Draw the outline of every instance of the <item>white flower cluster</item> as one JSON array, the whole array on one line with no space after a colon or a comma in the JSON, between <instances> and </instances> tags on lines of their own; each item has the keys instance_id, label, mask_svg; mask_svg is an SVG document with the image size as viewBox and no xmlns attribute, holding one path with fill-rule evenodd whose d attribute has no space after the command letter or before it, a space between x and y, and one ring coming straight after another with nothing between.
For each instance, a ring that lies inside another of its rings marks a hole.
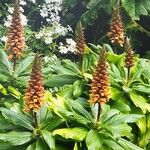
<instances>
[{"instance_id":1,"label":"white flower cluster","mask_svg":"<svg viewBox=\"0 0 150 150\"><path fill-rule=\"evenodd\" d=\"M61 21L60 20L59 12L61 11L62 0L45 0L45 2L42 6L41 10L40 11L40 15L44 18L46 18L47 22L52 23Z\"/></svg>"},{"instance_id":2,"label":"white flower cluster","mask_svg":"<svg viewBox=\"0 0 150 150\"><path fill-rule=\"evenodd\" d=\"M45 27L35 35L36 39L42 39L45 43L46 44L50 45L53 41L53 40L58 38L60 36L64 36L69 32L67 31L71 31L73 30L69 27L71 26L64 27L60 24L57 22L56 22L51 25L47 27Z\"/></svg>"},{"instance_id":3,"label":"white flower cluster","mask_svg":"<svg viewBox=\"0 0 150 150\"><path fill-rule=\"evenodd\" d=\"M66 45L65 45L62 43L61 42L59 48L58 48L60 53L63 54L67 54L68 52L75 53L77 52L76 45L76 43L73 39L69 38L67 39L66 40Z\"/></svg>"},{"instance_id":4,"label":"white flower cluster","mask_svg":"<svg viewBox=\"0 0 150 150\"><path fill-rule=\"evenodd\" d=\"M44 4L41 7L40 13L42 17L46 19L46 21L51 25L47 27L42 28L40 32L36 34L36 38L38 39L42 39L46 44L50 44L52 43L54 39L56 39L61 36L65 36L69 31L73 31L72 30L70 26L65 27L61 25L60 20L59 12L61 11L62 1L63 0L45 0Z\"/></svg>"},{"instance_id":5,"label":"white flower cluster","mask_svg":"<svg viewBox=\"0 0 150 150\"><path fill-rule=\"evenodd\" d=\"M12 15L14 10L14 7L10 7L8 8L9 16L8 14L7 18L4 23L4 26L9 27L10 27L12 19ZM24 10L21 6L20 8L20 10L21 14L20 12L21 21L23 26L26 26L28 21L25 15L23 15Z\"/></svg>"},{"instance_id":6,"label":"white flower cluster","mask_svg":"<svg viewBox=\"0 0 150 150\"><path fill-rule=\"evenodd\" d=\"M24 0L20 0L20 5L27 5L27 2ZM36 3L36 0L28 0L29 2Z\"/></svg>"}]
</instances>

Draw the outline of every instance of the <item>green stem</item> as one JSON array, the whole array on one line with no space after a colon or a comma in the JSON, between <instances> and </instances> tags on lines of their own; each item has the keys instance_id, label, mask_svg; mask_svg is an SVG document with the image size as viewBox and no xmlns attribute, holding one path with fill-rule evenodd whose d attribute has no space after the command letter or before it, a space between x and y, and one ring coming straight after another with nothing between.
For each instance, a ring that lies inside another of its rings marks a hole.
<instances>
[{"instance_id":1,"label":"green stem","mask_svg":"<svg viewBox=\"0 0 150 150\"><path fill-rule=\"evenodd\" d=\"M13 71L15 71L16 67L17 59L15 54L13 57Z\"/></svg>"},{"instance_id":2,"label":"green stem","mask_svg":"<svg viewBox=\"0 0 150 150\"><path fill-rule=\"evenodd\" d=\"M79 63L80 67L79 65L80 69L81 74L83 74L83 55L80 55L79 58Z\"/></svg>"},{"instance_id":3,"label":"green stem","mask_svg":"<svg viewBox=\"0 0 150 150\"><path fill-rule=\"evenodd\" d=\"M38 126L37 114L38 113L33 111L33 117L34 121L33 124L34 122L34 126L37 130Z\"/></svg>"},{"instance_id":4,"label":"green stem","mask_svg":"<svg viewBox=\"0 0 150 150\"><path fill-rule=\"evenodd\" d=\"M100 103L98 103L98 109L97 116L96 123L99 121L100 117L101 107Z\"/></svg>"},{"instance_id":5,"label":"green stem","mask_svg":"<svg viewBox=\"0 0 150 150\"><path fill-rule=\"evenodd\" d=\"M130 68L131 67L127 68L127 85L129 83L130 79Z\"/></svg>"}]
</instances>

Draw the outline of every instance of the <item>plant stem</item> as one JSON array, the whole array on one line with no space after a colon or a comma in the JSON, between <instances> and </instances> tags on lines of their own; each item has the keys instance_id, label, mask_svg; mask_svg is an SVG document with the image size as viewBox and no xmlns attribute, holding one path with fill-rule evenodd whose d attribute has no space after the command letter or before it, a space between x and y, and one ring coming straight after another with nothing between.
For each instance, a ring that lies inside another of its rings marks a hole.
<instances>
[{"instance_id":1,"label":"plant stem","mask_svg":"<svg viewBox=\"0 0 150 150\"><path fill-rule=\"evenodd\" d=\"M99 121L100 117L101 106L99 102L98 104L98 109L97 116L96 123Z\"/></svg>"},{"instance_id":2,"label":"plant stem","mask_svg":"<svg viewBox=\"0 0 150 150\"><path fill-rule=\"evenodd\" d=\"M127 70L127 85L129 83L130 79L130 67L128 67Z\"/></svg>"},{"instance_id":3,"label":"plant stem","mask_svg":"<svg viewBox=\"0 0 150 150\"><path fill-rule=\"evenodd\" d=\"M13 71L15 71L17 59L15 54L14 53L13 60Z\"/></svg>"},{"instance_id":4,"label":"plant stem","mask_svg":"<svg viewBox=\"0 0 150 150\"><path fill-rule=\"evenodd\" d=\"M38 126L37 113L38 112L35 112L33 111L34 124L34 126L37 130Z\"/></svg>"},{"instance_id":5,"label":"plant stem","mask_svg":"<svg viewBox=\"0 0 150 150\"><path fill-rule=\"evenodd\" d=\"M79 68L80 66L80 71L82 75L83 73L83 55L79 56L79 66L80 64Z\"/></svg>"}]
</instances>

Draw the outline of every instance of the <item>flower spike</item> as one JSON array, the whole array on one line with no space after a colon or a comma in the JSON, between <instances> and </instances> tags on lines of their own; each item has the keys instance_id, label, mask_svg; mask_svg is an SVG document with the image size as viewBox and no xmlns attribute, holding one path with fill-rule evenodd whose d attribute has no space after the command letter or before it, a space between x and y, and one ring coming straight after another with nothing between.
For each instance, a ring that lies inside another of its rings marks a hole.
<instances>
[{"instance_id":1,"label":"flower spike","mask_svg":"<svg viewBox=\"0 0 150 150\"><path fill-rule=\"evenodd\" d=\"M14 4L14 11L13 11L11 23L9 29L7 39L8 37L6 44L6 48L5 48L9 53L9 58L10 60L15 59L19 59L22 54L22 52L25 46L25 40L23 26L21 21L21 17L20 14L21 14L19 2L20 1L16 0Z\"/></svg>"},{"instance_id":2,"label":"flower spike","mask_svg":"<svg viewBox=\"0 0 150 150\"><path fill-rule=\"evenodd\" d=\"M32 70L29 83L28 87L25 94L25 103L26 101L25 111L31 111L31 110L35 112L37 111L43 106L44 102L44 87L42 77L41 64L41 60L38 52L35 56L33 63Z\"/></svg>"},{"instance_id":3,"label":"flower spike","mask_svg":"<svg viewBox=\"0 0 150 150\"><path fill-rule=\"evenodd\" d=\"M102 105L108 101L110 97L110 85L109 81L108 72L107 68L108 68L106 60L106 53L105 46L103 46L100 52L100 56L98 64L95 72L93 78L91 85L90 96L90 100L88 101L92 104L100 103L100 105Z\"/></svg>"},{"instance_id":4,"label":"flower spike","mask_svg":"<svg viewBox=\"0 0 150 150\"><path fill-rule=\"evenodd\" d=\"M124 33L122 19L120 13L120 0L118 0L116 6L116 7L113 12L112 15L112 17L110 23L110 28L108 34L108 36L112 44L113 43L119 45L122 47L123 47L124 41Z\"/></svg>"},{"instance_id":5,"label":"flower spike","mask_svg":"<svg viewBox=\"0 0 150 150\"><path fill-rule=\"evenodd\" d=\"M130 40L127 36L125 39L125 44L126 54L125 63L125 67L129 69L130 68L134 66L134 51L132 49L131 42L130 44Z\"/></svg>"},{"instance_id":6,"label":"flower spike","mask_svg":"<svg viewBox=\"0 0 150 150\"><path fill-rule=\"evenodd\" d=\"M76 35L76 47L78 52L76 52L80 55L83 55L85 51L85 47L86 43L85 42L84 29L81 22L79 22L78 26L77 24Z\"/></svg>"}]
</instances>

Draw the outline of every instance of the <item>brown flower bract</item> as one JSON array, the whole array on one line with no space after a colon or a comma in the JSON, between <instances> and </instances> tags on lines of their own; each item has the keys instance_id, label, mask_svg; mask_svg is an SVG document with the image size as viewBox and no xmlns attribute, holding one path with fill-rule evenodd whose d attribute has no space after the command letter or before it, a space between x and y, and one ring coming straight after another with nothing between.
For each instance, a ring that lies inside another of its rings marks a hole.
<instances>
[{"instance_id":1,"label":"brown flower bract","mask_svg":"<svg viewBox=\"0 0 150 150\"><path fill-rule=\"evenodd\" d=\"M16 1L14 5L14 10L12 16L12 20L9 28L8 35L8 39L6 45L6 50L9 51L9 58L10 60L15 59L19 59L22 54L22 52L25 46L25 40L23 26L21 22L20 10L20 6L18 1L16 0Z\"/></svg>"},{"instance_id":2,"label":"brown flower bract","mask_svg":"<svg viewBox=\"0 0 150 150\"><path fill-rule=\"evenodd\" d=\"M106 61L106 53L104 45L100 52L100 58L95 72L93 78L91 85L90 96L90 100L88 101L92 104L100 103L100 105L102 105L108 101L110 97L110 86L108 74L107 68L108 68Z\"/></svg>"},{"instance_id":3,"label":"brown flower bract","mask_svg":"<svg viewBox=\"0 0 150 150\"><path fill-rule=\"evenodd\" d=\"M123 47L124 41L124 32L122 23L122 19L120 13L120 5L119 0L118 2L115 9L114 9L111 20L110 24L110 28L108 34L108 36L112 44L113 43L119 45L122 47Z\"/></svg>"},{"instance_id":4,"label":"brown flower bract","mask_svg":"<svg viewBox=\"0 0 150 150\"><path fill-rule=\"evenodd\" d=\"M125 46L126 52L125 65L126 68L130 68L134 66L134 51L132 49L131 42L130 44L130 39L127 37L125 40Z\"/></svg>"},{"instance_id":5,"label":"brown flower bract","mask_svg":"<svg viewBox=\"0 0 150 150\"><path fill-rule=\"evenodd\" d=\"M31 111L31 110L35 112L37 111L43 106L44 102L44 89L42 77L41 64L41 60L39 54L40 53L37 53L34 60L33 64L32 71L30 78L29 84L25 94L25 100L26 104L25 111Z\"/></svg>"},{"instance_id":6,"label":"brown flower bract","mask_svg":"<svg viewBox=\"0 0 150 150\"><path fill-rule=\"evenodd\" d=\"M85 50L85 45L86 45L85 41L84 30L81 22L80 21L77 27L76 34L76 47L78 51L77 53L80 55L83 55Z\"/></svg>"}]
</instances>

